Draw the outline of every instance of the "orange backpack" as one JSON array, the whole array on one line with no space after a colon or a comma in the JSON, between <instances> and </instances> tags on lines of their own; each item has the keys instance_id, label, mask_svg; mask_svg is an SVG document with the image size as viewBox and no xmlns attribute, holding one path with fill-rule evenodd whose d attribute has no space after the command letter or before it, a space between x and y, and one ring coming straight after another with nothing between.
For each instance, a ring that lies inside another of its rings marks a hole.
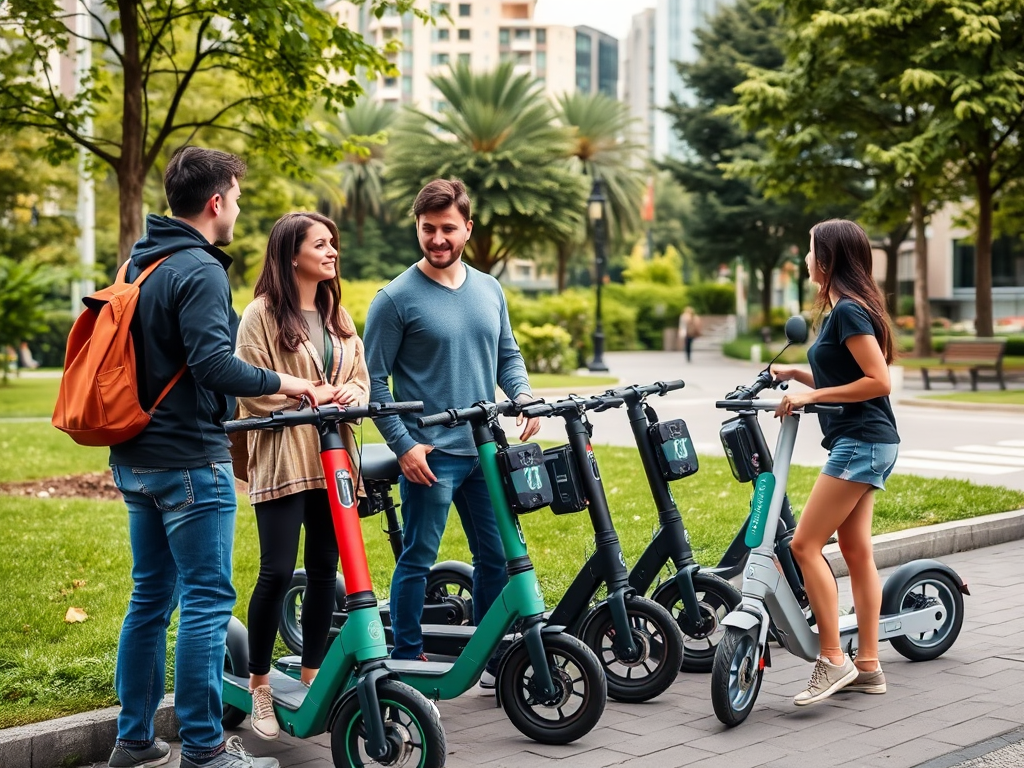
<instances>
[{"instance_id":1,"label":"orange backpack","mask_svg":"<svg viewBox=\"0 0 1024 768\"><path fill-rule=\"evenodd\" d=\"M76 443L89 446L111 446L132 439L148 425L156 408L183 374L188 366L182 367L164 389L148 411L144 411L139 403L135 351L130 331L130 324L138 302L140 285L167 257L147 267L132 284L125 281L128 261L119 270L114 284L83 299L87 308L76 320L69 335L63 376L52 421L53 426L69 434Z\"/></svg>"}]
</instances>

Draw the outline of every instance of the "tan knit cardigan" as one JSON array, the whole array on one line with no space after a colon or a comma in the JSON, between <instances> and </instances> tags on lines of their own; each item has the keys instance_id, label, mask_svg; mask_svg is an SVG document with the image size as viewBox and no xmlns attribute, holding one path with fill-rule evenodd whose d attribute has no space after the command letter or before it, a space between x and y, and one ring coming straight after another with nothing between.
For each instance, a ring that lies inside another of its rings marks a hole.
<instances>
[{"instance_id":1,"label":"tan knit cardigan","mask_svg":"<svg viewBox=\"0 0 1024 768\"><path fill-rule=\"evenodd\" d=\"M361 391L357 404L365 404L369 398L369 380L362 342L356 334L346 340L332 336L334 348L333 370L325 377L322 370L322 360L312 343L306 339L294 353L284 349L277 344L278 327L264 297L258 297L246 307L239 326L236 355L250 364L294 375L318 383L326 378L331 384L355 383ZM248 472L250 500L255 504L306 490L327 487L319 456L319 438L313 425L276 430L253 431L248 433ZM298 400L281 394L251 398L238 398L240 417L268 415L272 411L297 407ZM341 435L358 474L358 456L352 428L349 424L340 424Z\"/></svg>"}]
</instances>

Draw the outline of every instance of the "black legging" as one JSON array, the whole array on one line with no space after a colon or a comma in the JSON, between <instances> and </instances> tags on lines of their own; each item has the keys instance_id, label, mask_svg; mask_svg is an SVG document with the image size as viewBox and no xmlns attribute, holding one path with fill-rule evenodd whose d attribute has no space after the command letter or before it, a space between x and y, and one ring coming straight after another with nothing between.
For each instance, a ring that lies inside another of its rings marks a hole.
<instances>
[{"instance_id":1,"label":"black legging","mask_svg":"<svg viewBox=\"0 0 1024 768\"><path fill-rule=\"evenodd\" d=\"M249 672L256 675L269 674L283 602L296 564L300 527L305 526L305 547L304 558L307 580L302 606L301 621L303 639L302 666L317 670L324 660L335 601L335 584L339 556L326 489L304 491L254 505L260 542L260 573L248 608Z\"/></svg>"}]
</instances>

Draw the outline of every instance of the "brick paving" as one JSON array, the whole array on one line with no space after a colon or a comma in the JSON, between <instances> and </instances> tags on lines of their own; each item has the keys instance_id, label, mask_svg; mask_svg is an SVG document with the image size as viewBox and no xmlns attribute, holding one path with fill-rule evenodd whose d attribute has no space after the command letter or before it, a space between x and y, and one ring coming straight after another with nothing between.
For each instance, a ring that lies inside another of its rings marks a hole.
<instances>
[{"instance_id":1,"label":"brick paving","mask_svg":"<svg viewBox=\"0 0 1024 768\"><path fill-rule=\"evenodd\" d=\"M548 768L606 768L785 768L805 764L817 767L888 768L1024 765L1022 743L993 738L1020 730L1024 717L1024 542L1014 542L942 558L962 575L973 594L965 599L965 622L958 642L940 659L922 663L909 663L885 643L880 654L889 686L887 695L839 694L818 705L798 710L790 701L810 672L812 666L773 647L773 668L767 670L755 709L744 724L729 730L719 723L710 704L709 675L681 674L670 690L654 701L639 705L610 702L598 727L574 745L544 746L524 738L495 706L493 698L473 692L438 704L448 737L449 768ZM284 736L277 742L262 742L244 727L240 732L248 748L258 755L276 755L284 768L332 768L328 734L304 741ZM840 579L841 603L851 604L848 580ZM975 754L964 748L984 742L993 746L986 754ZM177 749L169 768L178 767Z\"/></svg>"}]
</instances>

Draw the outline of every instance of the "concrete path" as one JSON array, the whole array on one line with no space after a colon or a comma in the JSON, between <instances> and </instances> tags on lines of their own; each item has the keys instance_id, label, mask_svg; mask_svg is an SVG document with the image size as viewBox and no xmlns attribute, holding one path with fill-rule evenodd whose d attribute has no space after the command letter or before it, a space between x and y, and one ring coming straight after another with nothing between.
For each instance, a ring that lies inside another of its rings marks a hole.
<instances>
[{"instance_id":1,"label":"concrete path","mask_svg":"<svg viewBox=\"0 0 1024 768\"><path fill-rule=\"evenodd\" d=\"M450 768L606 768L791 768L795 765L860 768L940 768L933 760L948 755L941 768L959 765L983 768L1022 765L1020 745L1024 714L1024 542L1014 542L942 558L965 578L973 595L965 598L965 620L959 640L945 656L931 662L909 663L886 644L880 653L890 688L886 695L840 694L816 706L798 710L790 701L810 674L811 666L776 648L753 713L743 725L727 730L715 717L709 699L710 676L682 674L667 693L647 704L627 705L610 701L598 728L575 744L559 747L539 745L518 734L491 697L472 692L439 705L448 740ZM240 733L254 754L277 756L284 768L332 768L328 735L305 741L284 737L277 742L262 742L244 727ZM1010 762L964 762L980 756L963 749L987 741L994 761L1004 758L997 749L1018 749ZM848 579L840 579L841 603L850 604ZM1015 741L992 738L1017 731ZM177 751L169 766L177 768Z\"/></svg>"}]
</instances>

